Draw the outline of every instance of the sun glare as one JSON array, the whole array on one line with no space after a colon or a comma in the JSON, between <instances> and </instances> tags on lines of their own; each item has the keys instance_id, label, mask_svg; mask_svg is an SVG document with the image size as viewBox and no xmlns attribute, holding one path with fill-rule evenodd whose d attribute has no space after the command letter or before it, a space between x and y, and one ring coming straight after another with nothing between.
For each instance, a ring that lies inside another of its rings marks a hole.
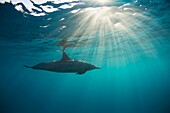
<instances>
[{"instance_id":1,"label":"sun glare","mask_svg":"<svg viewBox=\"0 0 170 113\"><path fill-rule=\"evenodd\" d=\"M97 3L104 4L108 3L112 0L92 0Z\"/></svg>"},{"instance_id":2,"label":"sun glare","mask_svg":"<svg viewBox=\"0 0 170 113\"><path fill-rule=\"evenodd\" d=\"M150 33L149 29L148 24L154 24L156 23L152 22L150 17L142 14L139 9L135 7L127 8L125 11L124 8L128 5L123 5L125 6L112 6L94 7L90 7L82 9L75 13L73 17L76 17L76 29L73 33L73 34L68 40L72 39L73 40L77 40L78 44L79 44L84 41L84 47L85 45L86 49L84 49L84 53L87 53L89 47L89 51L93 51L93 53L91 53L87 54L87 58L89 54L92 55L100 55L106 58L118 57L122 56L122 61L125 62L124 60L126 59L129 54L141 52L145 53L149 55L154 55L155 53L154 47L151 41L155 39L157 39L152 36L151 35L148 39L148 34ZM131 56L134 58L137 56L133 55ZM142 23L145 21L147 23ZM100 57L101 58L100 60L104 59ZM95 50L90 50L93 49ZM150 50L149 52L147 51Z\"/></svg>"}]
</instances>

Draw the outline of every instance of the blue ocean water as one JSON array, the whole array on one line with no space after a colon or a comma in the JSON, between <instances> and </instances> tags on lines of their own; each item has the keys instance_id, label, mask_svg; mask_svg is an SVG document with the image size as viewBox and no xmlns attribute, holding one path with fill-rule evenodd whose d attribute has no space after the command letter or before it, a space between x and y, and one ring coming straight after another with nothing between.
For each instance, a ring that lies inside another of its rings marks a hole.
<instances>
[{"instance_id":1,"label":"blue ocean water","mask_svg":"<svg viewBox=\"0 0 170 113\"><path fill-rule=\"evenodd\" d=\"M1 64L0 69L0 112L3 113L170 113L170 36L170 2L167 0L115 0L105 4L103 3L84 1L76 1L60 3L56 4L49 2L41 4L43 6L50 5L58 10L51 12L45 12L39 4L32 3L43 11L38 11L34 8L32 13L22 3L14 4L10 3L0 4L0 60ZM89 71L82 75L76 75L73 73L58 73L36 70L32 70L24 67L24 65L34 65L41 62L57 60L61 59L62 53L59 51L63 48L59 44L62 40L66 40L71 46L66 49L66 53L72 58L89 62L100 67L102 69ZM22 6L23 10L18 11L14 8L18 5ZM45 15L38 16L36 15L43 13Z\"/></svg>"}]
</instances>

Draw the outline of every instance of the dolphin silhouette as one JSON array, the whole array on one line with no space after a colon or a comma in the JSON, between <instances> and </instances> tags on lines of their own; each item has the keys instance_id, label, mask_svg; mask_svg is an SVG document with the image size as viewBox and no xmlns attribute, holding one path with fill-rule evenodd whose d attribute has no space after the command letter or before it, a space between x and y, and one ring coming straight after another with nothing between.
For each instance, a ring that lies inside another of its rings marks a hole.
<instances>
[{"instance_id":1,"label":"dolphin silhouette","mask_svg":"<svg viewBox=\"0 0 170 113\"><path fill-rule=\"evenodd\" d=\"M58 61L48 62L43 62L38 64L34 66L26 66L25 64L25 67L34 69L39 70L43 70L55 72L66 73L75 73L80 75L86 73L86 71L92 70L95 69L100 69L100 68L93 65L89 63L83 61L77 60L73 60L69 57L68 56L64 51L63 49L62 54L63 52L62 57L62 59Z\"/></svg>"}]
</instances>

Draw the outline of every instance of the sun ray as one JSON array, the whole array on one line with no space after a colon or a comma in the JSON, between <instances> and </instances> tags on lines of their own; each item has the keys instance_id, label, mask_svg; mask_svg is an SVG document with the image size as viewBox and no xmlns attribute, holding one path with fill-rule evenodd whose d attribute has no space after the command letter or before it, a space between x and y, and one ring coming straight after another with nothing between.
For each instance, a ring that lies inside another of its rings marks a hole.
<instances>
[{"instance_id":1,"label":"sun ray","mask_svg":"<svg viewBox=\"0 0 170 113\"><path fill-rule=\"evenodd\" d=\"M102 61L102 60L107 57L111 59L118 56L121 57L121 62L126 62L127 58L126 60L127 55L133 58L138 58L136 57L140 54L134 54L140 51L144 51L142 52L148 54L148 49L150 48L152 55L156 54L156 52L152 43L152 40L157 41L149 31L150 27L148 26L152 25L156 22L150 20L152 19L146 14L142 12L143 10L132 5L126 4L128 5L116 6L104 6L92 7L81 9L77 12L69 19L67 20L74 20L75 25L70 30L70 32L73 28L75 30L72 34L65 39L70 40L74 40L74 42L76 42L74 47L79 46L79 45L84 44L81 46L87 49L83 49L79 52L87 53L84 57L88 57L90 53L93 58L100 54L101 55L103 56L98 59ZM75 48L73 48L72 54L75 51L79 51ZM112 63L108 60L108 64L110 65ZM69 30L68 28L66 31Z\"/></svg>"}]
</instances>

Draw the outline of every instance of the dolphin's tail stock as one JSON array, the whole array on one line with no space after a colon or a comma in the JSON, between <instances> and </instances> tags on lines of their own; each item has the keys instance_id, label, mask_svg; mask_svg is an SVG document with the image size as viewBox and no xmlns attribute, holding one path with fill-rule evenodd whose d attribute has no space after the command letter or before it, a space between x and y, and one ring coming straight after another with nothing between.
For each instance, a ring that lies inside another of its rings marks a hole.
<instances>
[{"instance_id":1,"label":"dolphin's tail stock","mask_svg":"<svg viewBox=\"0 0 170 113\"><path fill-rule=\"evenodd\" d=\"M29 68L33 68L30 66L24 65L24 67Z\"/></svg>"}]
</instances>

